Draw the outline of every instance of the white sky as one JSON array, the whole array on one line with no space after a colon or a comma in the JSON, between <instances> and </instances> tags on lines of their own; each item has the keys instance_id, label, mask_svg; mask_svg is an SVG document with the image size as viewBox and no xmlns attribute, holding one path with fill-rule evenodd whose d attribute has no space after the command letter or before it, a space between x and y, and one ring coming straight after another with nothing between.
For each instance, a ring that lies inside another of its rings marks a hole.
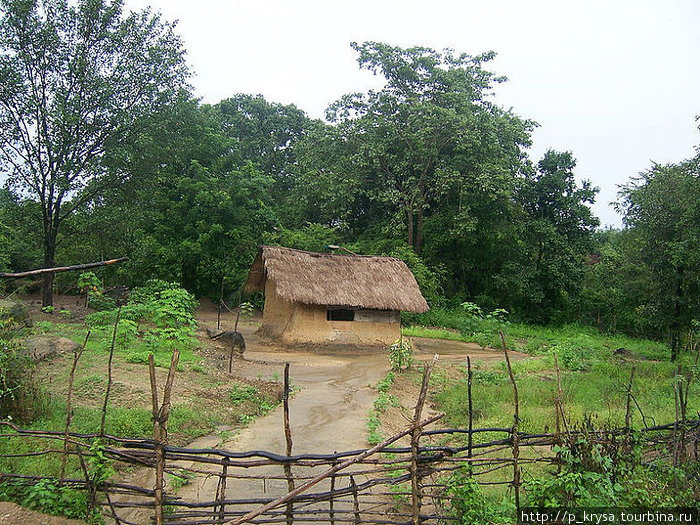
<instances>
[{"instance_id":1,"label":"white sky","mask_svg":"<svg viewBox=\"0 0 700 525\"><path fill-rule=\"evenodd\" d=\"M607 204L616 198L617 186L653 163L677 162L692 156L700 139L695 116L700 114L700 0L504 0L500 1L394 0L260 0L256 1L126 0L128 9L141 9L149 5L169 20L179 20L178 28L188 52L196 94L211 104L237 93L263 94L269 101L295 104L313 117L321 117L326 106L345 93L377 87L377 79L358 69L350 41L376 40L404 47L419 45L440 49L447 47L474 55L492 49L499 55L489 68L510 80L497 88L495 102L541 124L534 134L533 160L538 160L547 149L571 150L578 160L577 177L590 179L601 189L595 209L603 224L620 225L620 219Z\"/></svg>"}]
</instances>

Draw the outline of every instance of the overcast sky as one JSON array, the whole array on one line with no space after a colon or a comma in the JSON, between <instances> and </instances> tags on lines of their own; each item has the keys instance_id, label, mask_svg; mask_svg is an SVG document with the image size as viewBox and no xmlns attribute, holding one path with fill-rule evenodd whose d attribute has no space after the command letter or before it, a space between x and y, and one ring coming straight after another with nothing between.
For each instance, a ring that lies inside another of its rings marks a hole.
<instances>
[{"instance_id":1,"label":"overcast sky","mask_svg":"<svg viewBox=\"0 0 700 525\"><path fill-rule=\"evenodd\" d=\"M566 0L450 1L287 0L229 1L198 0L127 0L128 8L139 9L150 6L169 20L177 19L194 75L191 83L204 102L213 103L237 93L263 94L269 101L295 104L313 117L322 117L325 106L346 93L378 86L372 74L358 69L350 42L373 40L406 47L420 45L440 49L447 47L474 55L492 49L499 55L489 68L510 80L497 88L495 102L539 123L530 157L537 161L547 149L571 150L578 161L577 178L590 180L601 189L595 209L603 224L620 225L620 219L607 204L616 198L617 186L654 163L676 162L693 156L700 137L694 117L700 113L700 0L570 1Z\"/></svg>"}]
</instances>

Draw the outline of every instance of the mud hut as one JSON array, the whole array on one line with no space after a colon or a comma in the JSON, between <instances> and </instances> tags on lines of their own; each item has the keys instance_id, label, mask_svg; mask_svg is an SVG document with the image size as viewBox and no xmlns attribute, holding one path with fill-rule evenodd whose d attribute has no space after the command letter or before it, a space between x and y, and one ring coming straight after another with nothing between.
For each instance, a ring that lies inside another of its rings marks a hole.
<instances>
[{"instance_id":1,"label":"mud hut","mask_svg":"<svg viewBox=\"0 0 700 525\"><path fill-rule=\"evenodd\" d=\"M261 333L292 343L328 343L378 345L388 345L400 337L400 311L424 312L429 309L410 270L403 261L390 257L316 253L280 247L262 246L253 264L245 286L246 292L261 291L266 295Z\"/></svg>"}]
</instances>

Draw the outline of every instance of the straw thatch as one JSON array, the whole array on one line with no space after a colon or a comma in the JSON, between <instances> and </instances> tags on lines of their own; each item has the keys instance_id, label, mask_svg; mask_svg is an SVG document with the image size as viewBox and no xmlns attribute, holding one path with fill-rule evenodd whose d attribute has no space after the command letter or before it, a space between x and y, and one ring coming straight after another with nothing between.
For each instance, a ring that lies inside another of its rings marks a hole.
<instances>
[{"instance_id":1,"label":"straw thatch","mask_svg":"<svg viewBox=\"0 0 700 525\"><path fill-rule=\"evenodd\" d=\"M429 308L412 273L403 261L390 257L345 255L316 253L280 247L262 246L251 269L245 287L246 291L264 291L266 279L272 281L279 296L290 302L317 305L384 310L398 310L418 313L427 311Z\"/></svg>"}]
</instances>

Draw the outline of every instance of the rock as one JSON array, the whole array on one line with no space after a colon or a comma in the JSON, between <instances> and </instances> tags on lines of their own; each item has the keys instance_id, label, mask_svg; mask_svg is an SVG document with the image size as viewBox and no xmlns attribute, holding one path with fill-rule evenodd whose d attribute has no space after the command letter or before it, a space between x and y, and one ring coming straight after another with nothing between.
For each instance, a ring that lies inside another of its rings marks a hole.
<instances>
[{"instance_id":1,"label":"rock","mask_svg":"<svg viewBox=\"0 0 700 525\"><path fill-rule=\"evenodd\" d=\"M18 323L27 323L29 320L29 309L24 303L16 301L4 300L0 299L0 321L5 321L11 318Z\"/></svg>"},{"instance_id":2,"label":"rock","mask_svg":"<svg viewBox=\"0 0 700 525\"><path fill-rule=\"evenodd\" d=\"M37 336L26 339L23 346L27 354L33 362L38 362L50 359L60 354L70 353L80 347L79 344L69 339L61 337L41 336Z\"/></svg>"}]
</instances>

